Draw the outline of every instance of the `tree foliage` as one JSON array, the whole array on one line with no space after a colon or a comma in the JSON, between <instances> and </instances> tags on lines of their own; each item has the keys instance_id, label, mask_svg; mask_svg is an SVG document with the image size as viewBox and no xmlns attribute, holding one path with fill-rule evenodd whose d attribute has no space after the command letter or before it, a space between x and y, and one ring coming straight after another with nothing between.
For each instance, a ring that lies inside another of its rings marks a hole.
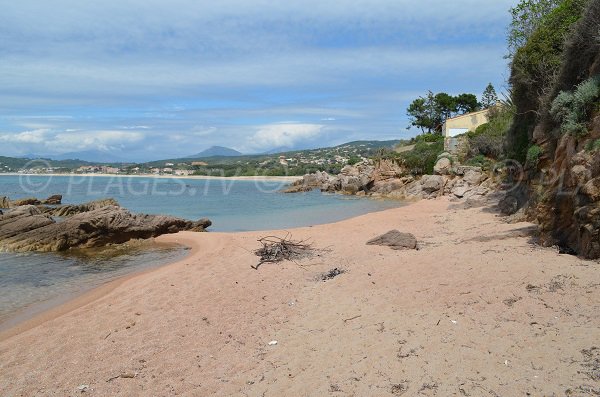
<instances>
[{"instance_id":1,"label":"tree foliage","mask_svg":"<svg viewBox=\"0 0 600 397\"><path fill-rule=\"evenodd\" d=\"M435 94L430 90L425 97L419 97L412 102L406 110L411 122L409 128L412 126L420 128L423 133L431 133L435 131L441 131L442 125L446 119L459 115L479 110L481 105L478 101L476 96L472 94L464 93L457 96L453 96L443 92Z\"/></svg>"},{"instance_id":2,"label":"tree foliage","mask_svg":"<svg viewBox=\"0 0 600 397\"><path fill-rule=\"evenodd\" d=\"M485 89L482 95L481 103L482 107L486 109L496 105L498 98L496 91L492 83L489 83L487 87Z\"/></svg>"},{"instance_id":3,"label":"tree foliage","mask_svg":"<svg viewBox=\"0 0 600 397\"><path fill-rule=\"evenodd\" d=\"M560 4L561 0L522 0L515 6L510 9L512 19L509 28L507 40L509 53L506 57L513 58L519 48L523 47L539 26L544 17Z\"/></svg>"},{"instance_id":4,"label":"tree foliage","mask_svg":"<svg viewBox=\"0 0 600 397\"><path fill-rule=\"evenodd\" d=\"M562 56L565 40L577 20L581 17L586 0L563 0L537 21L535 30L531 33L524 31L528 38L524 45L517 49L511 63L511 75L509 81L511 86L512 98L516 107L516 117L507 138L509 156L520 161L524 161L534 127L541 109L545 106L554 81L562 63ZM519 4L530 4L526 0Z\"/></svg>"}]
</instances>

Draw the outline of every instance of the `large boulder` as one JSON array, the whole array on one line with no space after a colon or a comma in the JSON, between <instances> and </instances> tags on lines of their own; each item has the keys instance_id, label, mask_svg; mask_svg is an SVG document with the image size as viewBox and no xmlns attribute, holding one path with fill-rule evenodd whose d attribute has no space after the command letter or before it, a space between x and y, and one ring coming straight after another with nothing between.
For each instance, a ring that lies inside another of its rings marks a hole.
<instances>
[{"instance_id":1,"label":"large boulder","mask_svg":"<svg viewBox=\"0 0 600 397\"><path fill-rule=\"evenodd\" d=\"M424 175L421 179L422 190L427 194L431 194L439 191L443 189L445 184L445 180L443 176L437 175Z\"/></svg>"},{"instance_id":2,"label":"large boulder","mask_svg":"<svg viewBox=\"0 0 600 397\"><path fill-rule=\"evenodd\" d=\"M445 175L449 174L452 167L452 163L450 159L449 158L444 156L439 158L434 166L434 173L438 175Z\"/></svg>"},{"instance_id":3,"label":"large boulder","mask_svg":"<svg viewBox=\"0 0 600 397\"><path fill-rule=\"evenodd\" d=\"M355 194L359 191L361 190L362 186L361 181L358 176L349 176L343 180L341 188L343 193L348 194Z\"/></svg>"},{"instance_id":4,"label":"large boulder","mask_svg":"<svg viewBox=\"0 0 600 397\"><path fill-rule=\"evenodd\" d=\"M404 233L394 229L389 231L386 233L370 240L365 244L369 245L373 245L388 246L395 250L417 249L417 242L416 238L413 234L409 233Z\"/></svg>"},{"instance_id":5,"label":"large boulder","mask_svg":"<svg viewBox=\"0 0 600 397\"><path fill-rule=\"evenodd\" d=\"M0 249L19 252L30 251L41 251L45 252L62 251L72 248L88 248L123 243L132 239L144 239L185 230L202 231L211 224L206 218L196 222L170 216L134 214L118 206L107 206L70 216L59 222L47 214L42 213L40 209L33 206L22 206L0 216Z\"/></svg>"},{"instance_id":6,"label":"large boulder","mask_svg":"<svg viewBox=\"0 0 600 397\"><path fill-rule=\"evenodd\" d=\"M467 171L466 171L463 177L463 181L472 186L477 185L479 185L485 178L484 174L480 171L474 170L475 169L471 169Z\"/></svg>"}]
</instances>

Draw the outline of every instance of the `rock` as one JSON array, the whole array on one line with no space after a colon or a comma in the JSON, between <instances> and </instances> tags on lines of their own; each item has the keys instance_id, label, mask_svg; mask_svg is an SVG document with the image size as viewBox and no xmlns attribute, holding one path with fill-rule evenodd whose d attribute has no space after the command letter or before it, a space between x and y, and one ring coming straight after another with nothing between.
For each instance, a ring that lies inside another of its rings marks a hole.
<instances>
[{"instance_id":1,"label":"rock","mask_svg":"<svg viewBox=\"0 0 600 397\"><path fill-rule=\"evenodd\" d=\"M451 192L455 197L459 198L463 198L471 189L471 188L467 186L460 184L462 185L454 186L453 188L451 191Z\"/></svg>"},{"instance_id":2,"label":"rock","mask_svg":"<svg viewBox=\"0 0 600 397\"><path fill-rule=\"evenodd\" d=\"M345 165L340 171L341 176L342 175L349 176L358 176L359 174L357 167L349 165Z\"/></svg>"},{"instance_id":3,"label":"rock","mask_svg":"<svg viewBox=\"0 0 600 397\"><path fill-rule=\"evenodd\" d=\"M356 176L348 176L342 183L342 192L346 194L356 194L360 189L361 191L361 183L360 179Z\"/></svg>"},{"instance_id":4,"label":"rock","mask_svg":"<svg viewBox=\"0 0 600 397\"><path fill-rule=\"evenodd\" d=\"M448 175L452 167L452 163L449 158L445 157L440 157L434 166L434 173L438 175Z\"/></svg>"},{"instance_id":5,"label":"rock","mask_svg":"<svg viewBox=\"0 0 600 397\"><path fill-rule=\"evenodd\" d=\"M123 243L133 239L144 239L185 230L195 230L199 231L210 225L210 221L205 219L195 222L170 216L134 214L118 206L106 206L71 216L58 223L50 216L34 206L22 206L0 216L0 248L5 250L21 252L30 251L62 251L72 248L88 248Z\"/></svg>"},{"instance_id":6,"label":"rock","mask_svg":"<svg viewBox=\"0 0 600 397\"><path fill-rule=\"evenodd\" d=\"M454 172L458 175L461 176L465 175L468 171L474 171L479 173L483 172L482 171L481 167L459 165L454 168Z\"/></svg>"},{"instance_id":7,"label":"rock","mask_svg":"<svg viewBox=\"0 0 600 397\"><path fill-rule=\"evenodd\" d=\"M19 234L33 230L55 223L50 216L41 214L41 212L37 207L30 205L26 206L21 206L4 214L0 215L0 240L7 238L13 237Z\"/></svg>"},{"instance_id":8,"label":"rock","mask_svg":"<svg viewBox=\"0 0 600 397\"><path fill-rule=\"evenodd\" d=\"M472 186L477 185L479 185L485 178L482 172L471 169L467 171L466 172L463 177L463 181Z\"/></svg>"},{"instance_id":9,"label":"rock","mask_svg":"<svg viewBox=\"0 0 600 397\"><path fill-rule=\"evenodd\" d=\"M519 209L519 202L517 198L512 195L506 195L498 204L499 207L502 214L507 215L512 215L516 213Z\"/></svg>"},{"instance_id":10,"label":"rock","mask_svg":"<svg viewBox=\"0 0 600 397\"><path fill-rule=\"evenodd\" d=\"M62 195L60 195L56 194L58 195L53 195L42 201L41 204L52 205L57 205L61 204L62 199Z\"/></svg>"},{"instance_id":11,"label":"rock","mask_svg":"<svg viewBox=\"0 0 600 397\"><path fill-rule=\"evenodd\" d=\"M282 190L281 192L284 193L296 193L312 191L315 188L311 186L299 185L290 185Z\"/></svg>"},{"instance_id":12,"label":"rock","mask_svg":"<svg viewBox=\"0 0 600 397\"><path fill-rule=\"evenodd\" d=\"M206 232L206 229L212 225L212 221L206 218L203 218L195 222L194 226L187 230L197 232Z\"/></svg>"},{"instance_id":13,"label":"rock","mask_svg":"<svg viewBox=\"0 0 600 397\"><path fill-rule=\"evenodd\" d=\"M39 205L42 203L36 198L26 198L24 199L16 200L11 202L11 207L17 207L27 205Z\"/></svg>"},{"instance_id":14,"label":"rock","mask_svg":"<svg viewBox=\"0 0 600 397\"><path fill-rule=\"evenodd\" d=\"M8 197L4 196L0 196L0 208L4 208L5 209L10 208L10 201Z\"/></svg>"},{"instance_id":15,"label":"rock","mask_svg":"<svg viewBox=\"0 0 600 397\"><path fill-rule=\"evenodd\" d=\"M444 187L445 183L445 179L439 175L424 175L421 179L422 190L426 193L429 194L440 191Z\"/></svg>"},{"instance_id":16,"label":"rock","mask_svg":"<svg viewBox=\"0 0 600 397\"><path fill-rule=\"evenodd\" d=\"M586 195L588 199L592 201L596 201L600 200L600 177L597 177L590 180L581 187L580 192L581 194Z\"/></svg>"},{"instance_id":17,"label":"rock","mask_svg":"<svg viewBox=\"0 0 600 397\"><path fill-rule=\"evenodd\" d=\"M110 206L119 206L118 202L111 198L107 199L103 199L97 200L82 204L76 205L64 205L57 207L46 207L43 212L50 215L58 217L66 217L71 216L82 213L91 211L105 207Z\"/></svg>"},{"instance_id":18,"label":"rock","mask_svg":"<svg viewBox=\"0 0 600 397\"><path fill-rule=\"evenodd\" d=\"M415 236L410 233L404 233L397 230L391 230L384 234L368 241L366 244L369 245L373 245L388 246L395 250L416 249L417 245L417 241Z\"/></svg>"}]
</instances>

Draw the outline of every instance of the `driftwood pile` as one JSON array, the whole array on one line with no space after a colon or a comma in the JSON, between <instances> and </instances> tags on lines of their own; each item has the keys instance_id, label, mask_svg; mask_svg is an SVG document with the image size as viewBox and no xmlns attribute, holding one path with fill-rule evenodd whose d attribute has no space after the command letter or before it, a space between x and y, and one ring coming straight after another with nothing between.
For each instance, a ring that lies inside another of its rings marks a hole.
<instances>
[{"instance_id":1,"label":"driftwood pile","mask_svg":"<svg viewBox=\"0 0 600 397\"><path fill-rule=\"evenodd\" d=\"M276 263L286 260L295 262L297 260L312 256L313 250L312 245L305 240L297 241L291 239L291 235L289 233L286 237L268 236L261 237L258 241L263 246L253 252L260 257L260 261L256 266L252 266L253 269L258 269L259 266L265 263Z\"/></svg>"}]
</instances>

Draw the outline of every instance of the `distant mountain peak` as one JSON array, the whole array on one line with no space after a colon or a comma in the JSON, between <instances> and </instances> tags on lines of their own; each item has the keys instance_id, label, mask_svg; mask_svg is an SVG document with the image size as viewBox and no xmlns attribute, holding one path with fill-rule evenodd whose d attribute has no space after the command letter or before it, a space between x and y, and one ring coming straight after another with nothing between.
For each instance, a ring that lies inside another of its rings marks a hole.
<instances>
[{"instance_id":1,"label":"distant mountain peak","mask_svg":"<svg viewBox=\"0 0 600 397\"><path fill-rule=\"evenodd\" d=\"M225 157L234 156L239 156L243 154L236 150L227 147L219 146L213 146L201 152L189 157L212 157L221 156Z\"/></svg>"}]
</instances>

